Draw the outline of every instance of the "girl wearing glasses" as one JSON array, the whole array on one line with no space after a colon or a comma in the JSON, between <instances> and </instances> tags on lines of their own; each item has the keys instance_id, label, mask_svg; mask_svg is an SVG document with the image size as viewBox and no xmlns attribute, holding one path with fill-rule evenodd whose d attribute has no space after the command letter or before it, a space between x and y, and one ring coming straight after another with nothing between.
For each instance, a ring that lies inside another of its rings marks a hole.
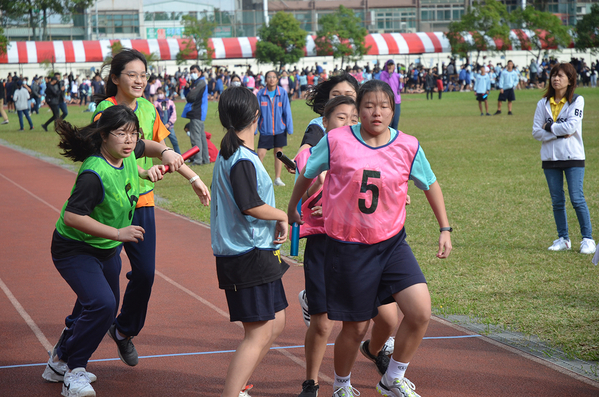
<instances>
[{"instance_id":1,"label":"girl wearing glasses","mask_svg":"<svg viewBox=\"0 0 599 397\"><path fill-rule=\"evenodd\" d=\"M51 250L53 262L61 275L77 295L77 302L72 315L67 317L66 326L53 350L42 377L51 382L63 381L63 395L73 397L96 395L90 383L96 380L95 375L86 371L87 362L114 321L119 303L119 276L121 268L120 251L123 243L136 243L144 241L145 228L131 223L139 195L139 179L154 181L161 179L164 165L153 166L146 170L136 165L136 159L144 156L161 158L163 163L177 169L182 165L183 159L161 143L139 139L139 122L133 111L124 105L107 108L98 121L82 128L77 128L62 120L57 120L56 129L60 137L59 145L65 157L82 162L76 181L69 198L63 207L52 238Z\"/></svg>"},{"instance_id":2,"label":"girl wearing glasses","mask_svg":"<svg viewBox=\"0 0 599 397\"><path fill-rule=\"evenodd\" d=\"M116 318L115 323L109 330L109 335L117 344L119 356L126 365L135 366L138 362L138 354L130 338L138 335L144 325L155 272L156 240L154 208L154 184L151 180L140 179L138 188L139 194L132 224L142 227L145 231L145 239L136 244L128 242L123 245L131 264L131 271L128 275L129 281L124 296L120 315ZM107 109L117 104L126 106L133 110L139 121L141 131L146 139L164 144L164 140L170 133L163 123L153 104L144 98L143 94L148 82L147 62L144 55L136 50L122 49L104 68L109 69L109 74L106 80L106 95L94 97L97 105L93 118L94 121ZM188 167L184 165L177 169L191 184L194 191L204 205L208 205L210 198L209 190L197 175ZM151 158L137 158L137 164L147 171L153 164Z\"/></svg>"}]
</instances>

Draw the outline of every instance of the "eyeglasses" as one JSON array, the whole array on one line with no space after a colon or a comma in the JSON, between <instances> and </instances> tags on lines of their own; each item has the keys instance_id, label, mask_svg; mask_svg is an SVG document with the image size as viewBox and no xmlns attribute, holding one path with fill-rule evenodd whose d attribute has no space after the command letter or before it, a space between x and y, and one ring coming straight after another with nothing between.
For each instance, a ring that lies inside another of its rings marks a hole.
<instances>
[{"instance_id":1,"label":"eyeglasses","mask_svg":"<svg viewBox=\"0 0 599 397\"><path fill-rule=\"evenodd\" d=\"M139 78L140 78L147 81L148 80L149 80L150 75L144 72L144 73L129 72L127 73L122 73L125 75L129 77L130 79L135 81L136 80Z\"/></svg>"},{"instance_id":2,"label":"eyeglasses","mask_svg":"<svg viewBox=\"0 0 599 397\"><path fill-rule=\"evenodd\" d=\"M110 134L116 137L119 142L125 142L128 140L133 142L137 142L138 141L140 137L140 133L136 131L136 132L127 133L123 132L119 132L115 133L114 132L110 132Z\"/></svg>"}]
</instances>

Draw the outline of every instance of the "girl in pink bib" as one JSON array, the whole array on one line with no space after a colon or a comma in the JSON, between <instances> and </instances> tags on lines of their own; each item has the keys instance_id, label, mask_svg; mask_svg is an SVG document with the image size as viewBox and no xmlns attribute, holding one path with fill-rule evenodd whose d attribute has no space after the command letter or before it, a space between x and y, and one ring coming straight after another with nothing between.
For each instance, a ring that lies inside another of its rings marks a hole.
<instances>
[{"instance_id":1,"label":"girl in pink bib","mask_svg":"<svg viewBox=\"0 0 599 397\"><path fill-rule=\"evenodd\" d=\"M360 344L368 328L368 320L374 317L379 303L392 297L398 304L404 316L395 338L394 352L387 370L376 388L379 393L386 396L417 396L414 385L404 377L406 368L413 357L426 331L431 313L430 296L426 281L410 248L405 240L405 202L409 179L413 180L416 186L424 191L441 228L437 258L447 258L452 250L449 224L440 187L416 138L388 127L395 111L394 96L388 84L375 80L364 83L358 94L357 102L361 124L332 130L314 148L305 168L296 182L288 209L289 222L303 223L296 209L297 203L316 175L328 170L323 191L323 205L324 227L328 238L325 251L325 269L327 312L329 319L343 321L343 326L335 344L335 369L334 396L357 396L351 385L350 375Z\"/></svg>"}]
</instances>

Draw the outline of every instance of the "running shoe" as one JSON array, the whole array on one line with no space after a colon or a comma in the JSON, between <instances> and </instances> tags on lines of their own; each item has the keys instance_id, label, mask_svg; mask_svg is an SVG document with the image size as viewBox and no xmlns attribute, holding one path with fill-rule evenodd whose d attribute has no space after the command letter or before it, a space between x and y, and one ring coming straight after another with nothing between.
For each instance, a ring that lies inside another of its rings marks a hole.
<instances>
[{"instance_id":1,"label":"running shoe","mask_svg":"<svg viewBox=\"0 0 599 397\"><path fill-rule=\"evenodd\" d=\"M308 305L306 290L301 290L298 296L301 308L302 308L302 312L304 321L307 327L311 326L310 325L310 319L311 317L308 311L309 306Z\"/></svg>"},{"instance_id":2,"label":"running shoe","mask_svg":"<svg viewBox=\"0 0 599 397\"><path fill-rule=\"evenodd\" d=\"M302 391L299 395L298 397L317 397L318 395L319 385L316 385L314 380L307 380L303 382L302 387Z\"/></svg>"},{"instance_id":3,"label":"running shoe","mask_svg":"<svg viewBox=\"0 0 599 397\"><path fill-rule=\"evenodd\" d=\"M394 351L394 348L395 338L392 336L388 338L388 339L385 343L382 350L386 355L390 356L392 355Z\"/></svg>"},{"instance_id":4,"label":"running shoe","mask_svg":"<svg viewBox=\"0 0 599 397\"><path fill-rule=\"evenodd\" d=\"M500 110L497 110L494 114L494 115L498 115L502 113Z\"/></svg>"},{"instance_id":5,"label":"running shoe","mask_svg":"<svg viewBox=\"0 0 599 397\"><path fill-rule=\"evenodd\" d=\"M508 115L513 115L512 111L508 111Z\"/></svg>"},{"instance_id":6,"label":"running shoe","mask_svg":"<svg viewBox=\"0 0 599 397\"><path fill-rule=\"evenodd\" d=\"M276 178L274 181L274 185L277 186L286 186L284 182L280 179L282 178Z\"/></svg>"},{"instance_id":7,"label":"running shoe","mask_svg":"<svg viewBox=\"0 0 599 397\"><path fill-rule=\"evenodd\" d=\"M571 243L570 239L566 240L562 237L558 238L560 239L554 240L553 245L548 248L548 250L553 251L559 251L570 250L571 248Z\"/></svg>"},{"instance_id":8,"label":"running shoe","mask_svg":"<svg viewBox=\"0 0 599 397\"><path fill-rule=\"evenodd\" d=\"M385 352L384 348L379 352L377 356L372 355L369 350L369 346L370 340L366 340L361 343L360 347L360 351L364 356L375 364L378 371L380 375L384 375L389 365L390 359L388 355Z\"/></svg>"},{"instance_id":9,"label":"running shoe","mask_svg":"<svg viewBox=\"0 0 599 397\"><path fill-rule=\"evenodd\" d=\"M68 365L62 361L54 362L51 357L48 362L42 375L43 379L47 381L55 383L60 382L64 382L65 373L69 370ZM91 384L98 379L95 374L86 371Z\"/></svg>"},{"instance_id":10,"label":"running shoe","mask_svg":"<svg viewBox=\"0 0 599 397\"><path fill-rule=\"evenodd\" d=\"M117 345L118 351L119 356L124 363L130 366L134 366L138 364L138 354L134 345L132 342L132 337L128 337L122 340L118 339L116 334L117 330L115 324L112 324L107 333L114 340Z\"/></svg>"},{"instance_id":11,"label":"running shoe","mask_svg":"<svg viewBox=\"0 0 599 397\"><path fill-rule=\"evenodd\" d=\"M9 120L5 120L1 123L0 124L5 125L3 124L8 124L9 122Z\"/></svg>"},{"instance_id":12,"label":"running shoe","mask_svg":"<svg viewBox=\"0 0 599 397\"><path fill-rule=\"evenodd\" d=\"M594 254L596 251L596 244L594 240L593 239L583 238L582 242L581 243L580 253L585 254Z\"/></svg>"},{"instance_id":13,"label":"running shoe","mask_svg":"<svg viewBox=\"0 0 599 397\"><path fill-rule=\"evenodd\" d=\"M359 396L360 392L356 389L351 386L345 386L336 389L333 394L333 397L352 397Z\"/></svg>"},{"instance_id":14,"label":"running shoe","mask_svg":"<svg viewBox=\"0 0 599 397\"><path fill-rule=\"evenodd\" d=\"M62 395L66 397L93 397L97 395L90 383L90 380L85 368L74 368L71 372L67 372L64 377L64 381L62 389Z\"/></svg>"},{"instance_id":15,"label":"running shoe","mask_svg":"<svg viewBox=\"0 0 599 397\"><path fill-rule=\"evenodd\" d=\"M253 388L253 385L249 384L251 385L246 385L246 387L242 390L240 391L239 396L240 397L251 397L249 394L249 390Z\"/></svg>"},{"instance_id":16,"label":"running shoe","mask_svg":"<svg viewBox=\"0 0 599 397\"><path fill-rule=\"evenodd\" d=\"M377 384L376 389L380 394L384 396L405 397L420 397L415 391L415 385L406 378L404 377L401 379L394 379L393 383L390 385L385 384L385 376L383 376L380 382Z\"/></svg>"}]
</instances>

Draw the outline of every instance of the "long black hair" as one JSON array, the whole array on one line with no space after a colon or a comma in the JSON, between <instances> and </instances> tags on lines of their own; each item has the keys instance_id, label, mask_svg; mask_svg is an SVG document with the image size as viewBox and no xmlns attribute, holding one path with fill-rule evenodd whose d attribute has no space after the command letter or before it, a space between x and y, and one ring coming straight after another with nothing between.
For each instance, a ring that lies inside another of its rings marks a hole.
<instances>
[{"instance_id":1,"label":"long black hair","mask_svg":"<svg viewBox=\"0 0 599 397\"><path fill-rule=\"evenodd\" d=\"M313 111L322 116L324 111L324 107L329 100L330 93L336 85L342 82L348 82L354 89L357 94L359 85L356 79L348 73L342 73L333 77L318 84L310 90L307 96L306 103Z\"/></svg>"},{"instance_id":2,"label":"long black hair","mask_svg":"<svg viewBox=\"0 0 599 397\"><path fill-rule=\"evenodd\" d=\"M242 87L230 87L224 91L219 100L218 107L219 118L222 126L227 130L221 142L220 154L226 159L232 156L235 151L244 143L236 133L248 127L256 118L260 109L258 101L255 95L249 89Z\"/></svg>"},{"instance_id":3,"label":"long black hair","mask_svg":"<svg viewBox=\"0 0 599 397\"><path fill-rule=\"evenodd\" d=\"M378 80L373 79L363 84L359 89L356 101L357 107L359 112L361 103L365 95L372 92L382 92L388 96L390 105L394 116L395 108L395 96L391 88L388 83Z\"/></svg>"},{"instance_id":4,"label":"long black hair","mask_svg":"<svg viewBox=\"0 0 599 397\"><path fill-rule=\"evenodd\" d=\"M99 152L104 138L106 138L110 132L118 129L124 126L131 130L140 131L138 119L133 110L126 106L120 105L115 105L104 110L98 120L87 126L81 128L74 126L67 122L61 119L57 119L55 126L56 131L60 137L60 141L58 147L64 151L60 154L75 161L83 161L92 155Z\"/></svg>"},{"instance_id":5,"label":"long black hair","mask_svg":"<svg viewBox=\"0 0 599 397\"><path fill-rule=\"evenodd\" d=\"M127 64L132 61L139 60L143 62L147 73L147 61L144 55L139 51L132 49L123 48L115 55L109 63L104 63L102 66L101 73L108 69L109 72L105 80L105 94L94 95L93 99L96 104L98 104L107 98L114 96L118 93L118 88L112 80L112 77L119 77Z\"/></svg>"}]
</instances>

